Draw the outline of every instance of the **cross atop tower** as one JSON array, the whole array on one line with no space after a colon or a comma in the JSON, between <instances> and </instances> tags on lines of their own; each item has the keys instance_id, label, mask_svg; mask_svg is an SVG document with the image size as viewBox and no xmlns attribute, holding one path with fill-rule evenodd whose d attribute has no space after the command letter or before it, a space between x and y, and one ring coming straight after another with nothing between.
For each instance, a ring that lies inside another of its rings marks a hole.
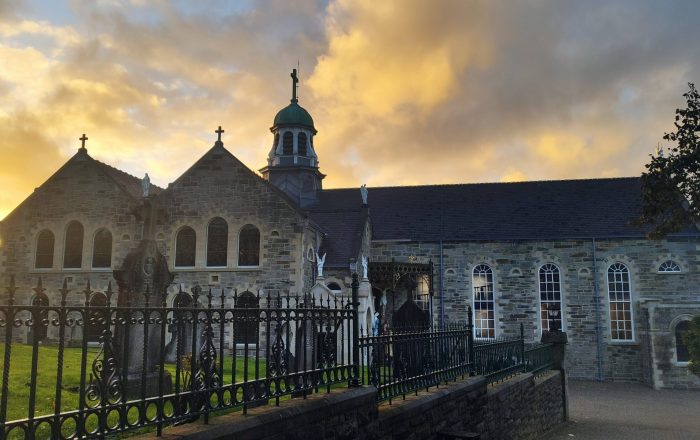
<instances>
[{"instance_id":1,"label":"cross atop tower","mask_svg":"<svg viewBox=\"0 0 700 440\"><path fill-rule=\"evenodd\" d=\"M221 142L221 136L225 131L225 129L224 131L220 125L216 131L215 129L215 133L217 133L217 142Z\"/></svg>"},{"instance_id":2,"label":"cross atop tower","mask_svg":"<svg viewBox=\"0 0 700 440\"><path fill-rule=\"evenodd\" d=\"M299 80L297 76L297 69L293 69L292 73L291 74L293 86L292 93L292 98L291 102L292 102L296 103L298 101L297 96L297 92L298 84Z\"/></svg>"},{"instance_id":3,"label":"cross atop tower","mask_svg":"<svg viewBox=\"0 0 700 440\"><path fill-rule=\"evenodd\" d=\"M85 141L88 140L88 137L83 133L80 139L79 137L80 142L81 140L81 146L80 150L82 151L86 151L85 145Z\"/></svg>"}]
</instances>

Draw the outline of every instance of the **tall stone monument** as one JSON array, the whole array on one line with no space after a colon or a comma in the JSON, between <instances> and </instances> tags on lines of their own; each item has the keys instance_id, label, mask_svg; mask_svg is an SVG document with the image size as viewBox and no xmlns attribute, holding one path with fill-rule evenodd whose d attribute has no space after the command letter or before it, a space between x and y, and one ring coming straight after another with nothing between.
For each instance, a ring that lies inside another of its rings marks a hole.
<instances>
[{"instance_id":1,"label":"tall stone monument","mask_svg":"<svg viewBox=\"0 0 700 440\"><path fill-rule=\"evenodd\" d=\"M145 379L145 392L151 396L158 390L158 367L161 362L163 346L160 339L162 322L167 318L152 310L149 317L143 309L147 307L161 307L165 305L166 290L175 278L168 268L166 257L160 252L154 238L156 221L160 211L157 200L144 187L144 197L134 213L143 223L143 235L139 246L124 259L121 269L113 271L119 289L118 306L132 308L129 318L133 321L126 323L118 322L116 326L115 348L117 353L128 352L128 361L119 368L127 368L127 395L136 395L143 391L142 384ZM149 184L144 178L144 186ZM166 386L170 384L169 375Z\"/></svg>"}]
</instances>

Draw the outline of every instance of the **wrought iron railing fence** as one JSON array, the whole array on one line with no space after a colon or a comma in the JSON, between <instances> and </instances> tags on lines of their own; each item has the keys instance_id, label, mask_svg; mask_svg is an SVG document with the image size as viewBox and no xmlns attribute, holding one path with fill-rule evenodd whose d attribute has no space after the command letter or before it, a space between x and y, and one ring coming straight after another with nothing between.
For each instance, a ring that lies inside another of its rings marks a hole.
<instances>
[{"instance_id":1,"label":"wrought iron railing fence","mask_svg":"<svg viewBox=\"0 0 700 440\"><path fill-rule=\"evenodd\" d=\"M438 329L409 330L402 329L375 336L361 336L360 341L361 380L363 384L375 386L378 390L378 401L388 400L437 385L471 373L471 329L467 324L446 326Z\"/></svg>"},{"instance_id":2,"label":"wrought iron railing fence","mask_svg":"<svg viewBox=\"0 0 700 440\"><path fill-rule=\"evenodd\" d=\"M151 306L147 292L143 306L114 306L115 296L109 287L104 293L104 306L91 306L95 292L89 287L79 293L81 305L68 305L75 297L65 285L57 292L58 304L51 304L40 282L33 291L46 300L34 305L15 304L16 288L13 281L7 291L7 303L0 306L1 365L0 439L23 439L103 437L110 434L152 426L160 433L164 426L203 417L206 422L210 413L240 409L279 401L286 396L303 396L321 389L329 392L332 385L357 381L357 364L353 362L353 340L357 311L350 299L315 298L309 295L258 296L245 307L229 307L241 298L236 292L224 291L202 293L200 289L179 293L173 307L167 307L165 301Z\"/></svg>"},{"instance_id":3,"label":"wrought iron railing fence","mask_svg":"<svg viewBox=\"0 0 700 440\"><path fill-rule=\"evenodd\" d=\"M524 362L525 363L524 370L530 372L535 375L539 375L545 371L553 368L554 364L553 352L554 354L553 344L549 343L538 343L530 346L526 346Z\"/></svg>"},{"instance_id":4,"label":"wrought iron railing fence","mask_svg":"<svg viewBox=\"0 0 700 440\"><path fill-rule=\"evenodd\" d=\"M526 370L538 374L552 366L552 344L525 345L522 326L518 338L486 340L474 339L470 308L465 323L435 328L401 328L378 335L359 335L357 280L355 276L352 298L303 295L256 295L221 289L204 293L198 288L178 292L169 307L163 298L156 305L147 289L137 307L128 299L118 301L110 286L103 293L92 290L88 281L86 289L72 293L65 284L49 298L40 280L34 289L32 305L16 304L17 288L12 280L7 290L7 303L0 305L0 351L0 439L67 439L106 436L126 431L153 428L159 436L165 426L201 418L206 422L211 414L275 403L292 395L301 397L342 384L353 386L363 384L377 387L379 401L390 400L469 375L485 375L492 383ZM30 292L20 292L25 299Z\"/></svg>"}]
</instances>

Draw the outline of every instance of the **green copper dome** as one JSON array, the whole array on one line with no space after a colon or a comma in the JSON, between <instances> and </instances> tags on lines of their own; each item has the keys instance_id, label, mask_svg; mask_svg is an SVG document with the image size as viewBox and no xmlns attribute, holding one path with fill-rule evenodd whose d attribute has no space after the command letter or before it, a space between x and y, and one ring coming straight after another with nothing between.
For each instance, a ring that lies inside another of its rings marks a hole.
<instances>
[{"instance_id":1,"label":"green copper dome","mask_svg":"<svg viewBox=\"0 0 700 440\"><path fill-rule=\"evenodd\" d=\"M301 125L310 128L315 131L313 120L309 113L294 100L291 103L291 104L279 111L275 117L274 120L273 126L288 125Z\"/></svg>"}]
</instances>

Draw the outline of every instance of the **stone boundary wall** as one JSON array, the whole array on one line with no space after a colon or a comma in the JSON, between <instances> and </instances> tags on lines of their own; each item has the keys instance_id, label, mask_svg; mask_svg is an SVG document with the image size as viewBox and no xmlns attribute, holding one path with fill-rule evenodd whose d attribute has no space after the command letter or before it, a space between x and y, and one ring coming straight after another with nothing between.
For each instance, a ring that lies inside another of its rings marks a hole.
<instances>
[{"instance_id":1,"label":"stone boundary wall","mask_svg":"<svg viewBox=\"0 0 700 440\"><path fill-rule=\"evenodd\" d=\"M279 407L269 406L252 409L246 416L239 412L211 418L208 426L200 422L164 429L162 440L215 440L219 439L252 440L312 440L316 439L361 440L439 440L439 433L446 430L464 430L481 433L481 440L536 439L566 420L566 399L563 373L553 371L537 378L528 373L519 375L500 384L488 385L484 377L470 378L399 399L376 406L376 390L370 387L336 390L329 394L316 394L303 399L295 399L282 402ZM154 433L139 438L156 438Z\"/></svg>"},{"instance_id":2,"label":"stone boundary wall","mask_svg":"<svg viewBox=\"0 0 700 440\"><path fill-rule=\"evenodd\" d=\"M502 440L519 439L539 439L545 433L567 420L568 406L567 397L565 391L565 374L558 372L549 372L540 377L535 377L530 374L523 374L497 385L489 387L487 395L488 402L484 412L486 429L488 437L482 435L482 440L486 438Z\"/></svg>"}]
</instances>

